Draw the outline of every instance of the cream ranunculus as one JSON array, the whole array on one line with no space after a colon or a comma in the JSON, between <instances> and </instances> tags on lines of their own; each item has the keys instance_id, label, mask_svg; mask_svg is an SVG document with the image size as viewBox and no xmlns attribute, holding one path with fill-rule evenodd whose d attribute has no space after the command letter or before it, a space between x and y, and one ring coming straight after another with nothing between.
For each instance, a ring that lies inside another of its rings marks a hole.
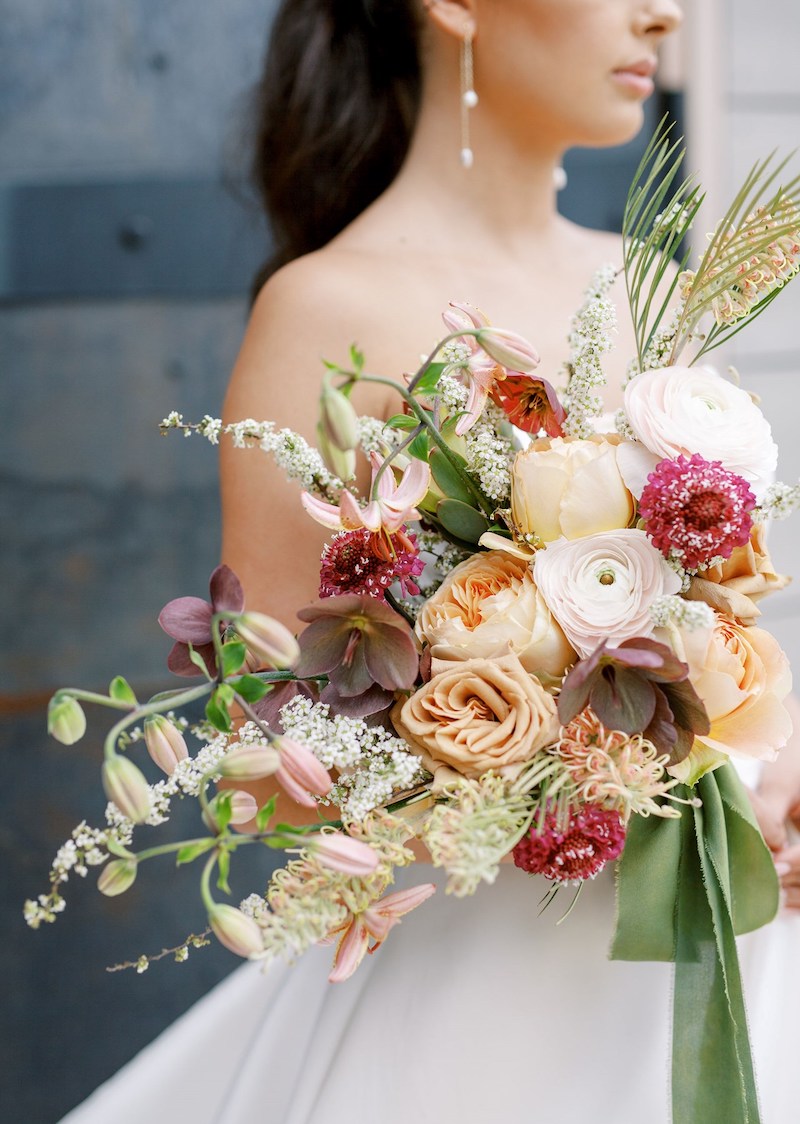
<instances>
[{"instance_id":1,"label":"cream ranunculus","mask_svg":"<svg viewBox=\"0 0 800 1124\"><path fill-rule=\"evenodd\" d=\"M692 629L670 627L668 638L678 656L689 664L691 681L706 708L711 724L710 733L696 739L690 760L669 771L683 779L683 773L696 767L696 760L712 760L719 755L736 755L773 761L792 733L792 720L782 701L791 689L791 674L787 658L773 636L761 628L744 626L725 616L717 615L713 627Z\"/></svg>"},{"instance_id":2,"label":"cream ranunculus","mask_svg":"<svg viewBox=\"0 0 800 1124\"><path fill-rule=\"evenodd\" d=\"M430 645L433 657L442 660L486 659L514 652L527 671L557 677L576 659L575 654L535 584L528 560L518 558L497 549L476 554L452 570L442 585L425 604L417 617L416 630L419 639Z\"/></svg>"},{"instance_id":3,"label":"cream ranunculus","mask_svg":"<svg viewBox=\"0 0 800 1124\"><path fill-rule=\"evenodd\" d=\"M434 663L434 673L431 679L406 701L393 709L392 719L396 729L420 755L426 767L440 783L452 770L465 777L476 778L490 770L511 777L516 776L534 755L557 738L560 727L555 702L534 676L527 673L516 656L508 655L498 659L472 659L457 663Z\"/></svg>"},{"instance_id":4,"label":"cream ranunculus","mask_svg":"<svg viewBox=\"0 0 800 1124\"><path fill-rule=\"evenodd\" d=\"M600 532L628 526L634 513L634 502L622 479L617 463L617 450L621 440L613 434L588 439L568 438L540 439L533 442L525 451L518 454L512 467L511 502L514 523L525 533L534 534L545 544L562 537L573 539Z\"/></svg>"},{"instance_id":5,"label":"cream ranunculus","mask_svg":"<svg viewBox=\"0 0 800 1124\"><path fill-rule=\"evenodd\" d=\"M721 462L724 467L747 480L759 500L772 480L777 464L777 448L768 422L749 394L708 368L670 367L644 372L631 380L625 388L624 407L629 422L636 436L648 450L660 458L698 453L708 460Z\"/></svg>"},{"instance_id":6,"label":"cream ranunculus","mask_svg":"<svg viewBox=\"0 0 800 1124\"><path fill-rule=\"evenodd\" d=\"M605 641L614 646L627 639L651 635L654 628L650 615L650 606L657 597L680 592L681 581L640 529L623 529L617 531L589 536L573 541L562 539L537 552L534 564L534 578L551 611L561 625L570 643L583 658Z\"/></svg>"}]
</instances>

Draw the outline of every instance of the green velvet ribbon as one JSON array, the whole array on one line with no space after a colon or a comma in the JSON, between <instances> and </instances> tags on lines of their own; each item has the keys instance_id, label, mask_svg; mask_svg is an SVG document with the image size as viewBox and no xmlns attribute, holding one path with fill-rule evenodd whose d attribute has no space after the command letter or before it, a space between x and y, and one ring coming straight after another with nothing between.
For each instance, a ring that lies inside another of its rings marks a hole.
<instances>
[{"instance_id":1,"label":"green velvet ribbon","mask_svg":"<svg viewBox=\"0 0 800 1124\"><path fill-rule=\"evenodd\" d=\"M683 785L673 791L678 797L700 797L702 807L683 807L680 819L633 816L617 876L617 924L611 950L611 959L671 961L675 962L672 1052L672 1103L674 1124L707 1124L711 1120L734 1124L758 1124L760 1118L735 936L759 928L773 919L778 909L778 882L773 862L761 835L746 794L732 766L726 764L701 778L692 790Z\"/></svg>"}]
</instances>

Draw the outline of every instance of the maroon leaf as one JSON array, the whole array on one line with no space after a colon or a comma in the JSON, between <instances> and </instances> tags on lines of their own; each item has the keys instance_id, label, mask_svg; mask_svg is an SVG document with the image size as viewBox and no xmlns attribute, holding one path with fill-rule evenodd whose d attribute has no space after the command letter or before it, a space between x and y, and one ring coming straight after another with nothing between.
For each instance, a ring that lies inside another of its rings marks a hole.
<instances>
[{"instance_id":1,"label":"maroon leaf","mask_svg":"<svg viewBox=\"0 0 800 1124\"><path fill-rule=\"evenodd\" d=\"M640 733L649 725L656 710L655 689L637 670L608 666L602 669L602 673L595 678L590 697L591 708L607 729L619 730L629 734Z\"/></svg>"},{"instance_id":2,"label":"maroon leaf","mask_svg":"<svg viewBox=\"0 0 800 1124\"><path fill-rule=\"evenodd\" d=\"M688 678L678 683L673 683L666 685L662 688L666 695L678 726L689 731L694 735L704 736L710 732L710 722L705 706Z\"/></svg>"},{"instance_id":3,"label":"maroon leaf","mask_svg":"<svg viewBox=\"0 0 800 1124\"><path fill-rule=\"evenodd\" d=\"M377 714L388 709L394 701L394 694L376 685L371 686L368 690L357 696L343 696L338 692L335 684L329 683L322 692L320 700L325 703L329 704L334 712L349 717L366 717Z\"/></svg>"},{"instance_id":4,"label":"maroon leaf","mask_svg":"<svg viewBox=\"0 0 800 1124\"><path fill-rule=\"evenodd\" d=\"M191 661L188 645L178 640L173 646L167 658L167 666L174 674L184 677L195 677L201 675L201 670ZM215 653L213 643L194 646L194 650L204 661L210 675L214 676L216 672Z\"/></svg>"},{"instance_id":5,"label":"maroon leaf","mask_svg":"<svg viewBox=\"0 0 800 1124\"><path fill-rule=\"evenodd\" d=\"M329 673L340 664L345 654L352 627L348 619L323 617L315 620L299 635L298 640L301 651L300 659L294 669L299 678Z\"/></svg>"},{"instance_id":6,"label":"maroon leaf","mask_svg":"<svg viewBox=\"0 0 800 1124\"><path fill-rule=\"evenodd\" d=\"M158 617L158 621L163 630L174 639L197 646L210 643L211 637L211 628L212 608L208 603L196 597L183 597L171 601L164 607Z\"/></svg>"},{"instance_id":7,"label":"maroon leaf","mask_svg":"<svg viewBox=\"0 0 800 1124\"><path fill-rule=\"evenodd\" d=\"M364 635L356 633L358 637L356 642L348 646L349 650L349 657L347 662L342 662L330 671L329 679L341 696L350 697L361 695L374 685L373 678L367 666Z\"/></svg>"},{"instance_id":8,"label":"maroon leaf","mask_svg":"<svg viewBox=\"0 0 800 1124\"><path fill-rule=\"evenodd\" d=\"M675 723L673 714L664 691L654 686L653 690L656 706L652 721L643 732L643 737L652 742L660 754L668 754L670 758L670 764L674 763L672 757L679 738L679 732Z\"/></svg>"},{"instance_id":9,"label":"maroon leaf","mask_svg":"<svg viewBox=\"0 0 800 1124\"><path fill-rule=\"evenodd\" d=\"M210 593L214 612L235 615L243 611L244 605L244 594L240 581L232 569L225 564L221 564L213 572L210 579Z\"/></svg>"},{"instance_id":10,"label":"maroon leaf","mask_svg":"<svg viewBox=\"0 0 800 1124\"><path fill-rule=\"evenodd\" d=\"M606 646L604 642L589 656L575 664L564 679L558 699L558 713L561 722L564 726L587 707L594 682L606 653Z\"/></svg>"},{"instance_id":11,"label":"maroon leaf","mask_svg":"<svg viewBox=\"0 0 800 1124\"><path fill-rule=\"evenodd\" d=\"M688 674L688 666L677 658L673 650L667 645L642 637L623 641L618 648L612 649L609 654L613 655L615 661L625 663L629 666L638 667L647 678L657 682L670 682L684 680Z\"/></svg>"},{"instance_id":12,"label":"maroon leaf","mask_svg":"<svg viewBox=\"0 0 800 1124\"><path fill-rule=\"evenodd\" d=\"M411 688L417 678L419 667L419 659L416 646L409 630L404 633L394 629L388 632L376 629L368 638L366 649L366 664L373 679L385 689Z\"/></svg>"}]
</instances>

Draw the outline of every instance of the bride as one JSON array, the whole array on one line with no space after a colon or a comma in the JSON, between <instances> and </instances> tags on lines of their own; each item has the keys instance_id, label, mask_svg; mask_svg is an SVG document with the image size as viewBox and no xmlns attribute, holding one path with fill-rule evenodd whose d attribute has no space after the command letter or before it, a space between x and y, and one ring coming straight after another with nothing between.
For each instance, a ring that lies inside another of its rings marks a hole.
<instances>
[{"instance_id":1,"label":"bride","mask_svg":"<svg viewBox=\"0 0 800 1124\"><path fill-rule=\"evenodd\" d=\"M536 343L545 377L556 378L571 318L596 267L621 260L619 236L579 228L556 214L555 197L561 159L567 147L619 145L639 131L661 40L681 23L675 0L286 0L277 17L260 94L262 111L256 168L277 240L276 255L256 300L226 401L227 418L270 418L313 441L322 357L343 361L353 341L366 353L369 369L394 376L417 367L419 351L441 335L440 313L452 299L466 300ZM117 1122L334 1124L359 1117L384 1123L579 1122L589 1117L607 1124L668 1120L669 966L612 962L605 957L613 925L613 880L602 876L587 886L573 915L560 926L552 910L538 917L542 886L508 865L495 885L462 902L440 894L391 933L388 943L344 985L327 985L331 949L316 949L296 967L261 975L255 964L240 968L66 1120L71 1124ZM260 451L222 448L223 556L242 578L248 603L296 627L295 610L315 597L322 539L315 523L302 517L297 494ZM800 936L796 920L785 918L741 943L766 1124L787 1124L794 1117L788 1045L800 990L780 947ZM799 753L787 751L753 796L765 836L781 860L788 905L800 906L784 825L800 783ZM618 292L620 334L608 364L607 410L619 406L624 364L635 348L622 292ZM388 392L360 385L354 397L359 412L387 417L397 409ZM474 53L475 106L464 103Z\"/></svg>"}]
</instances>

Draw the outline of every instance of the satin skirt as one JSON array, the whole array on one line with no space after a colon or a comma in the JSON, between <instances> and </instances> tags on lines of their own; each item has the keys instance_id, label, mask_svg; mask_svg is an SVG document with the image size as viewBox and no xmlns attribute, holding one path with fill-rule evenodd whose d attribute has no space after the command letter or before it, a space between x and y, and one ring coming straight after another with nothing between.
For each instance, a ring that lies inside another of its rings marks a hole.
<instances>
[{"instance_id":1,"label":"satin skirt","mask_svg":"<svg viewBox=\"0 0 800 1124\"><path fill-rule=\"evenodd\" d=\"M665 1124L669 1119L670 964L612 962L606 958L614 923L613 875L609 871L585 886L571 915L559 922L573 894L567 889L540 915L540 902L549 884L506 864L495 884L462 901L446 895L443 889L391 931L385 944L345 984L327 984L333 950L315 948L293 967L247 964L234 972L65 1119L63 1124L346 1124L358 1119L386 1124L491 1124L586 1124ZM800 915L790 914L739 942L765 1124L797 1124L799 1091L795 1072L800 1040ZM418 863L403 879L404 884L441 879L440 873Z\"/></svg>"}]
</instances>

